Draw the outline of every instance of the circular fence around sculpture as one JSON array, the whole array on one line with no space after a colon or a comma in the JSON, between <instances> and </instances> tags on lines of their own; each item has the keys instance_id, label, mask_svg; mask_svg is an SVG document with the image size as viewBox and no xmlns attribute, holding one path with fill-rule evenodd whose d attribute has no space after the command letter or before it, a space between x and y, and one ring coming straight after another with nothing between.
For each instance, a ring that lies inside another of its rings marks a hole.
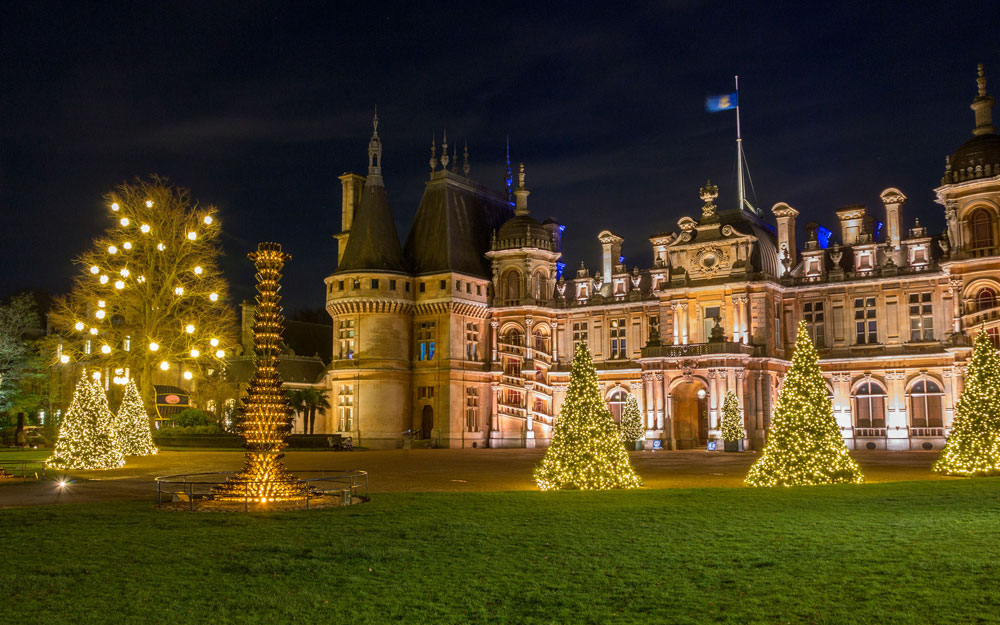
<instances>
[{"instance_id":1,"label":"circular fence around sculpture","mask_svg":"<svg viewBox=\"0 0 1000 625\"><path fill-rule=\"evenodd\" d=\"M368 489L368 472L360 470L314 470L295 472L300 475L307 476L284 482L299 487L304 497L295 501L261 503L248 496L241 502L216 502L213 497L214 488L226 482L230 477L239 473L235 471L199 473L157 477L157 507L162 508L166 505L176 508L186 508L191 511L211 505L217 509L231 509L241 507L248 511L252 505L255 509L298 509L304 504L304 508L349 505L370 501Z\"/></svg>"},{"instance_id":2,"label":"circular fence around sculpture","mask_svg":"<svg viewBox=\"0 0 1000 625\"><path fill-rule=\"evenodd\" d=\"M0 461L0 479L11 479L25 481L29 479L39 480L46 469L44 461L30 460L17 460L15 461Z\"/></svg>"}]
</instances>

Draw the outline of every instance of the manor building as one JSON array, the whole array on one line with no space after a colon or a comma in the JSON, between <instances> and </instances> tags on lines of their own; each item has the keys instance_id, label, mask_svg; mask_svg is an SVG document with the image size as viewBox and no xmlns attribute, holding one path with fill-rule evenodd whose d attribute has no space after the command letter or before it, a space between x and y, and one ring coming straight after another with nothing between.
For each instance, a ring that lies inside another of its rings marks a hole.
<instances>
[{"instance_id":1,"label":"manor building","mask_svg":"<svg viewBox=\"0 0 1000 625\"><path fill-rule=\"evenodd\" d=\"M858 205L838 209L836 228L805 224L806 241L796 242L797 209L780 201L766 215L749 206L721 211L711 182L700 188L701 208L677 221L677 230L651 235L653 265L645 268L626 266L620 253L623 240L608 229L600 233L601 266L562 274L560 224L532 217L523 165L515 188L508 168L508 193L494 193L471 179L468 156L431 149L430 174L405 246L399 242L381 174L382 147L376 124L370 144L368 175L344 174L337 269L325 280L326 307L333 321L333 360L320 383L331 392L324 430L352 436L358 445L395 448L411 437L446 447L534 447L548 444L567 386L575 344L585 342L594 356L603 393L616 419L629 395L636 397L646 424L646 448L695 449L718 437L723 396L732 389L742 403L748 447L762 447L784 374L788 370L798 321L805 320L820 355L836 417L848 446L855 449L929 449L942 447L952 422L974 334L985 331L1000 346L1000 140L991 121L992 103L980 65L973 136L948 158L942 182L934 191L947 221L946 233L934 234L906 216L906 195L895 187L883 190L878 210Z\"/></svg>"}]
</instances>

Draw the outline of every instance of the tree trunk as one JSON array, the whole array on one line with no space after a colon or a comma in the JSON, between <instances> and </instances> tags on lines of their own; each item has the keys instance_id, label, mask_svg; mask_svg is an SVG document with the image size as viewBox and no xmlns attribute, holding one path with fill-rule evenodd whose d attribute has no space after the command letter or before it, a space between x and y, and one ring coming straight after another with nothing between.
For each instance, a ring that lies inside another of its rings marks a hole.
<instances>
[{"instance_id":1,"label":"tree trunk","mask_svg":"<svg viewBox=\"0 0 1000 625\"><path fill-rule=\"evenodd\" d=\"M156 406L156 402L155 389L152 380L152 368L150 358L144 357L142 367L142 375L140 383L140 394L146 406L149 423L151 430L155 432Z\"/></svg>"},{"instance_id":2,"label":"tree trunk","mask_svg":"<svg viewBox=\"0 0 1000 625\"><path fill-rule=\"evenodd\" d=\"M314 427L317 409L316 405L309 408L309 413L308 434L314 434Z\"/></svg>"}]
</instances>

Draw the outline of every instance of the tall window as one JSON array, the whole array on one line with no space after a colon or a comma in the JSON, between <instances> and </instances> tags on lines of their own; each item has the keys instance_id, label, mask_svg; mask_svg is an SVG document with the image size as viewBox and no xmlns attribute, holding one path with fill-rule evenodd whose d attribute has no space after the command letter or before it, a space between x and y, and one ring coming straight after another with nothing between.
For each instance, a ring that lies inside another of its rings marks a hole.
<instances>
[{"instance_id":1,"label":"tall window","mask_svg":"<svg viewBox=\"0 0 1000 625\"><path fill-rule=\"evenodd\" d=\"M712 330L716 324L716 319L719 319L721 324L721 306L710 306L703 309L704 340L707 341L712 337Z\"/></svg>"},{"instance_id":2,"label":"tall window","mask_svg":"<svg viewBox=\"0 0 1000 625\"><path fill-rule=\"evenodd\" d=\"M983 208L979 208L969 217L970 241L970 251L981 251L986 252L994 246L993 219L989 212Z\"/></svg>"},{"instance_id":3,"label":"tall window","mask_svg":"<svg viewBox=\"0 0 1000 625\"><path fill-rule=\"evenodd\" d=\"M338 337L340 348L340 359L352 359L354 355L355 345L355 320L343 320L339 322L338 329Z\"/></svg>"},{"instance_id":4,"label":"tall window","mask_svg":"<svg viewBox=\"0 0 1000 625\"><path fill-rule=\"evenodd\" d=\"M353 430L353 414L354 402L353 385L340 385L338 395L338 413L339 421L338 426L340 431L344 432Z\"/></svg>"},{"instance_id":5,"label":"tall window","mask_svg":"<svg viewBox=\"0 0 1000 625\"><path fill-rule=\"evenodd\" d=\"M859 386L855 394L855 426L863 428L885 428L885 403L886 393L878 383L872 382L865 382Z\"/></svg>"},{"instance_id":6,"label":"tall window","mask_svg":"<svg viewBox=\"0 0 1000 625\"><path fill-rule=\"evenodd\" d=\"M933 310L930 291L922 293L909 293L910 341L929 341L933 340Z\"/></svg>"},{"instance_id":7,"label":"tall window","mask_svg":"<svg viewBox=\"0 0 1000 625\"><path fill-rule=\"evenodd\" d=\"M611 355L611 359L623 359L627 358L626 332L626 321L623 317L618 319L612 319L610 323Z\"/></svg>"},{"instance_id":8,"label":"tall window","mask_svg":"<svg viewBox=\"0 0 1000 625\"><path fill-rule=\"evenodd\" d=\"M627 402L628 397L628 393L623 390L619 389L612 394L608 401L608 406L613 418L616 423L620 423L621 419L621 415Z\"/></svg>"},{"instance_id":9,"label":"tall window","mask_svg":"<svg viewBox=\"0 0 1000 625\"><path fill-rule=\"evenodd\" d=\"M430 321L419 323L417 336L418 342L418 358L422 361L428 361L433 359L435 351L436 322Z\"/></svg>"},{"instance_id":10,"label":"tall window","mask_svg":"<svg viewBox=\"0 0 1000 625\"><path fill-rule=\"evenodd\" d=\"M864 298L855 298L854 303L856 330L856 344L875 344L878 342L877 337L877 322L876 297L866 297Z\"/></svg>"},{"instance_id":11,"label":"tall window","mask_svg":"<svg viewBox=\"0 0 1000 625\"><path fill-rule=\"evenodd\" d=\"M997 298L996 293L993 289L987 288L982 288L977 292L975 300L976 306L976 312L988 310L997 306Z\"/></svg>"},{"instance_id":12,"label":"tall window","mask_svg":"<svg viewBox=\"0 0 1000 625\"><path fill-rule=\"evenodd\" d=\"M825 319L824 302L820 301L814 302L807 302L803 304L803 318L807 325L808 330L814 344L818 348L825 347Z\"/></svg>"},{"instance_id":13,"label":"tall window","mask_svg":"<svg viewBox=\"0 0 1000 625\"><path fill-rule=\"evenodd\" d=\"M515 301L520 299L521 295L521 286L522 280L520 272L514 269L509 269L504 275L501 286L502 292L505 299L509 301Z\"/></svg>"},{"instance_id":14,"label":"tall window","mask_svg":"<svg viewBox=\"0 0 1000 625\"><path fill-rule=\"evenodd\" d=\"M539 271L534 274L532 282L533 294L534 299L542 301L548 299L548 282L547 277L544 271Z\"/></svg>"},{"instance_id":15,"label":"tall window","mask_svg":"<svg viewBox=\"0 0 1000 625\"><path fill-rule=\"evenodd\" d=\"M583 342L586 343L588 338L588 322L584 321L579 322L573 322L572 326L574 349L577 343Z\"/></svg>"},{"instance_id":16,"label":"tall window","mask_svg":"<svg viewBox=\"0 0 1000 625\"><path fill-rule=\"evenodd\" d=\"M465 417L466 421L466 430L472 432L479 431L479 396L476 387L466 387Z\"/></svg>"},{"instance_id":17,"label":"tall window","mask_svg":"<svg viewBox=\"0 0 1000 625\"><path fill-rule=\"evenodd\" d=\"M988 337L992 344L996 349L1000 350L1000 329L994 326L986 330Z\"/></svg>"},{"instance_id":18,"label":"tall window","mask_svg":"<svg viewBox=\"0 0 1000 625\"><path fill-rule=\"evenodd\" d=\"M655 329L658 335L659 332L659 319L658 315L650 315L648 318L648 331L650 335L651 335Z\"/></svg>"},{"instance_id":19,"label":"tall window","mask_svg":"<svg viewBox=\"0 0 1000 625\"><path fill-rule=\"evenodd\" d=\"M474 322L466 322L465 326L466 334L466 360L479 361L478 349L480 334L480 327L478 323Z\"/></svg>"},{"instance_id":20,"label":"tall window","mask_svg":"<svg viewBox=\"0 0 1000 625\"><path fill-rule=\"evenodd\" d=\"M942 408L943 394L939 386L932 380L926 378L914 383L910 393L910 415L911 427L941 427L943 422L942 415Z\"/></svg>"}]
</instances>

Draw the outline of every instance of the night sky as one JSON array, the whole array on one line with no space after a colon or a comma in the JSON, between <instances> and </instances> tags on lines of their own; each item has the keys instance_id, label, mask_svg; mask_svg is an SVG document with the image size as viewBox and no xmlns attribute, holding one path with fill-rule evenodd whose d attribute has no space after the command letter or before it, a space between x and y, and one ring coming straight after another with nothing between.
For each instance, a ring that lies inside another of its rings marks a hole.
<instances>
[{"instance_id":1,"label":"night sky","mask_svg":"<svg viewBox=\"0 0 1000 625\"><path fill-rule=\"evenodd\" d=\"M23 287L63 293L77 270L71 262L110 221L101 196L123 181L157 172L220 209L227 257L223 260L236 302L252 295L252 268L244 255L261 240L278 240L295 258L286 268L284 295L289 309L323 307L323 278L335 268L336 245L331 236L340 229L340 173L366 171L373 105L378 105L386 184L401 238L405 238L427 180L430 137L447 129L450 144L469 142L473 179L500 191L503 187L505 137L510 136L512 161L525 163L532 215L565 223L564 262L598 269L598 232L607 228L623 236L627 265L649 266L649 234L674 230L681 215L700 216L698 190L708 177L719 185L721 208L735 207L735 118L732 112L705 113L704 98L731 90L733 75L739 73L742 128L758 206L787 202L801 211L799 225L814 219L835 230L835 208L865 202L881 218L880 191L892 185L908 194L905 228L916 214L935 234L943 229L942 208L932 201L948 155L972 134L976 63L985 62L991 94L1000 95L1000 12L988 2L950 4L920 13L909 8L923 3L836 4L821 12L805 1L778 8L774 3L680 1L659 3L591 3L569 3L557 9L499 3L330 3L324 7L292 3L159 2L96 6L86 3L7 3L0 13L0 201L2 231L0 297Z\"/></svg>"}]
</instances>

